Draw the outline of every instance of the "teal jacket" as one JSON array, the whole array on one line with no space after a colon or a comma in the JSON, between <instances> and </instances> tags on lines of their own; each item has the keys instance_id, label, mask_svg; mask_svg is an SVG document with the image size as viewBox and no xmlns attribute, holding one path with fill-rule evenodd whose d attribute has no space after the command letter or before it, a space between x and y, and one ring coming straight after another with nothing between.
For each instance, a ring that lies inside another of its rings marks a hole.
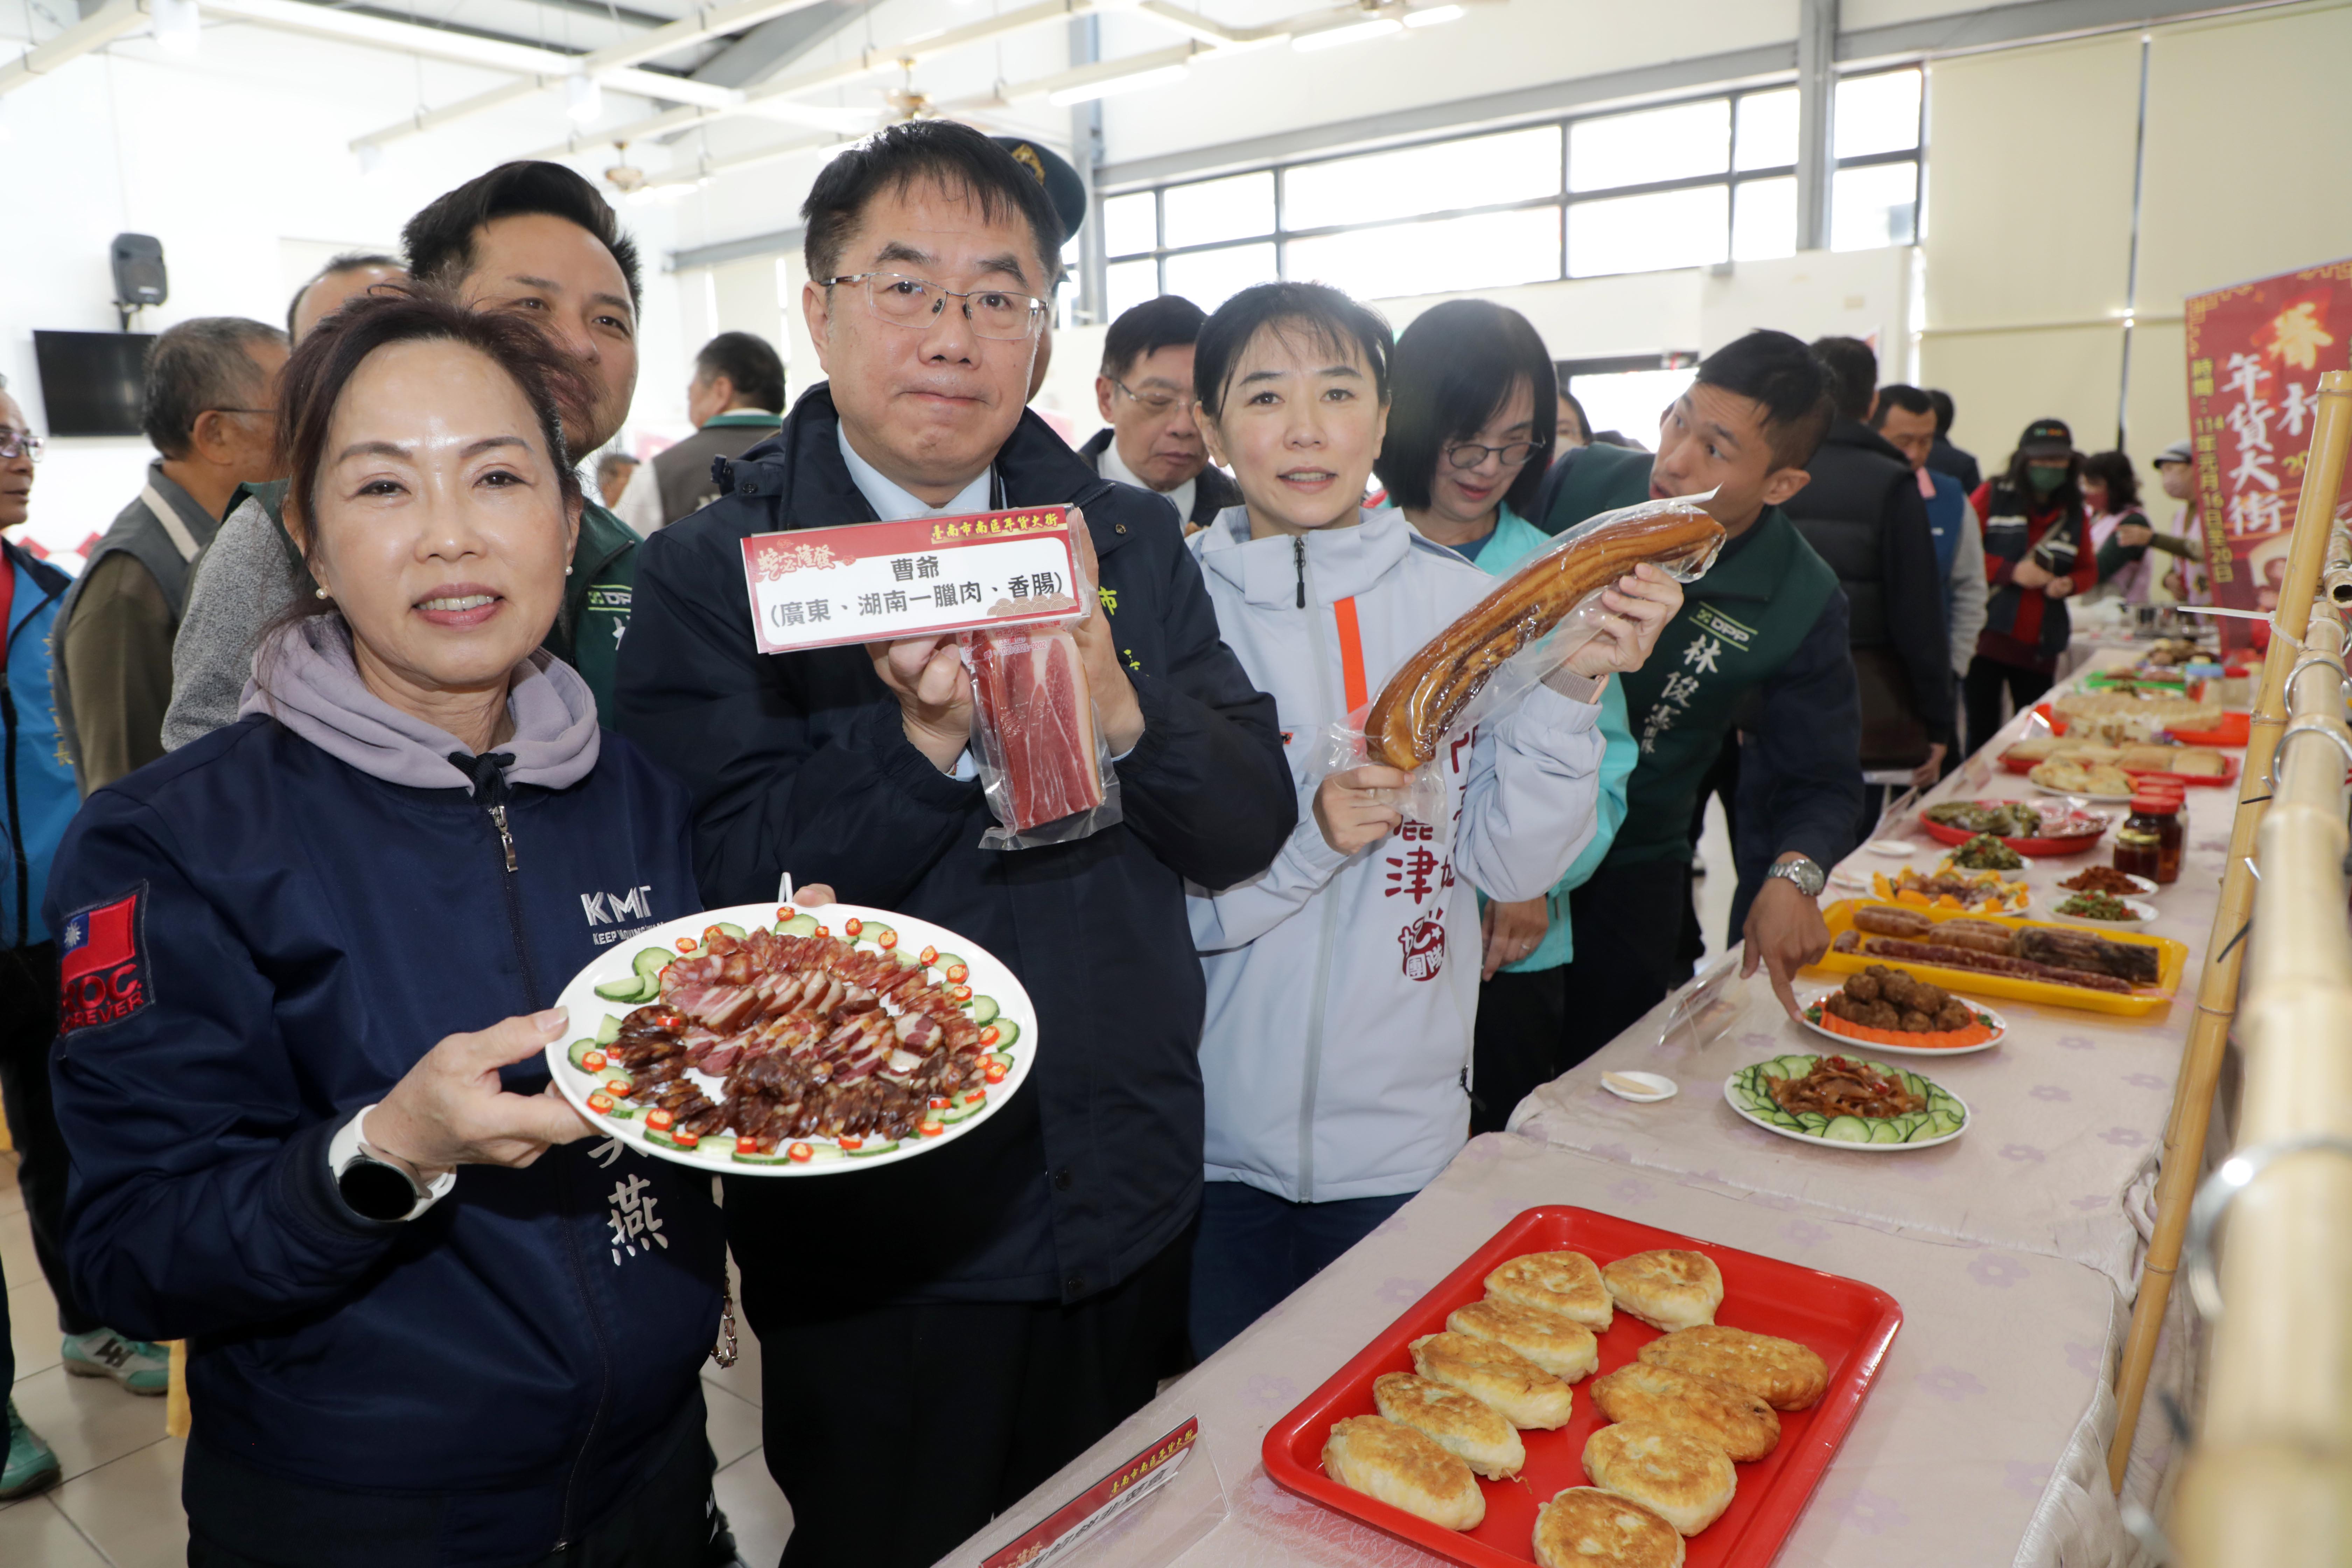
<instances>
[{"instance_id":1,"label":"teal jacket","mask_svg":"<svg viewBox=\"0 0 2352 1568\"><path fill-rule=\"evenodd\" d=\"M1574 958L1568 896L1592 876L1607 855L1626 816L1628 780L1641 754L1631 730L1622 680L1612 679L1604 689L1599 728L1607 746L1600 772L1600 789L1594 836L1547 897L1549 923L1545 938L1526 959L1503 966L1506 973L1533 973L1565 965ZM1528 556L1554 542L1553 537L1505 507L1498 525L1475 558L1475 563L1496 577L1509 574Z\"/></svg>"}]
</instances>

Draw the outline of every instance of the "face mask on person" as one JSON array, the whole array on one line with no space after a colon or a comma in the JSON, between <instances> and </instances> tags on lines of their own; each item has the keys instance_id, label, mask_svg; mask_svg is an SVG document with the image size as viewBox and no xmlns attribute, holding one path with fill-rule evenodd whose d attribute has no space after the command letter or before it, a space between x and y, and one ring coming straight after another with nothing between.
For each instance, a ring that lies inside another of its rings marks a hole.
<instances>
[{"instance_id":1,"label":"face mask on person","mask_svg":"<svg viewBox=\"0 0 2352 1568\"><path fill-rule=\"evenodd\" d=\"M2027 471L2029 484L2037 496L2046 498L2065 482L2068 471L2065 468L2030 466Z\"/></svg>"}]
</instances>

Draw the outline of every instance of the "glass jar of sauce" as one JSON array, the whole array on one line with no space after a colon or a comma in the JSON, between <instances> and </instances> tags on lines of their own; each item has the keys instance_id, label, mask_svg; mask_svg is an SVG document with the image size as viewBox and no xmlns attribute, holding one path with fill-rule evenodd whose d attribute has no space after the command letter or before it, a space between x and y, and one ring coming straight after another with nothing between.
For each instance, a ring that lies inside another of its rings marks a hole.
<instances>
[{"instance_id":1,"label":"glass jar of sauce","mask_svg":"<svg viewBox=\"0 0 2352 1568\"><path fill-rule=\"evenodd\" d=\"M2175 882L2179 874L2184 832L2179 817L2182 801L2168 795L2142 793L2132 797L2130 816L2117 830L2112 863L2116 870L2147 879L2160 885Z\"/></svg>"}]
</instances>

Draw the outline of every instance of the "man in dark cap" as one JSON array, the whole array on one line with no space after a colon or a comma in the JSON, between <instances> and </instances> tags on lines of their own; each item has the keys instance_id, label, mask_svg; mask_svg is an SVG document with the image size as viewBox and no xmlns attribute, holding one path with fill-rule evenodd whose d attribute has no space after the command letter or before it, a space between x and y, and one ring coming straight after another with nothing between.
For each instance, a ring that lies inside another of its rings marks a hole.
<instances>
[{"instance_id":1,"label":"man in dark cap","mask_svg":"<svg viewBox=\"0 0 2352 1568\"><path fill-rule=\"evenodd\" d=\"M1061 223L1065 245L1080 231L1087 211L1087 184L1073 165L1050 148L1022 137L998 136L989 138L1009 153L1014 162L1039 182ZM1041 325L1027 390L1027 397L1034 400L1045 383L1053 356L1053 311L1049 309Z\"/></svg>"}]
</instances>

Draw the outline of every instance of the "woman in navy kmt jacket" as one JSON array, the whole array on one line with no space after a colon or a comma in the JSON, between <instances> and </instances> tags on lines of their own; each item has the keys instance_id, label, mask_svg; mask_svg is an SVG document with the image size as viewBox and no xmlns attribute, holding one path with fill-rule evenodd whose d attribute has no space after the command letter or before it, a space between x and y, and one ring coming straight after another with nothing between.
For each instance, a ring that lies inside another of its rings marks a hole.
<instances>
[{"instance_id":1,"label":"woman in navy kmt jacket","mask_svg":"<svg viewBox=\"0 0 2352 1568\"><path fill-rule=\"evenodd\" d=\"M591 692L571 669L537 650L558 610L582 500L556 413L571 371L522 321L404 295L352 304L305 339L283 375L279 435L293 474L286 516L322 590L308 615L265 636L240 721L94 795L62 843L46 908L61 949L63 1021L52 1062L60 1124L72 1152L69 1265L90 1306L130 1333L189 1340L194 1428L183 1481L194 1564L655 1564L699 1560L712 1471L697 1377L721 1320L722 1237L708 1180L604 1143L550 1088L541 1050L567 1033L554 1001L568 978L631 927L697 910L686 795L624 740L598 731Z\"/></svg>"}]
</instances>

